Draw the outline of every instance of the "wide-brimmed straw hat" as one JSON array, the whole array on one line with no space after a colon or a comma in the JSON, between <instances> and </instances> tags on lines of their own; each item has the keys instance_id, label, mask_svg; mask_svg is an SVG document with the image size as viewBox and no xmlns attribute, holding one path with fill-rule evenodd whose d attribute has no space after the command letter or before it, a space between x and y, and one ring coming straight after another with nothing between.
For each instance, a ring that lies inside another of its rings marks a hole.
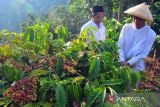
<instances>
[{"instance_id":1,"label":"wide-brimmed straw hat","mask_svg":"<svg viewBox=\"0 0 160 107\"><path fill-rule=\"evenodd\" d=\"M137 17L138 17L147 21L153 21L153 17L149 9L149 7L146 3L142 3L142 4L137 5L128 9L129 10L127 10L123 12Z\"/></svg>"}]
</instances>

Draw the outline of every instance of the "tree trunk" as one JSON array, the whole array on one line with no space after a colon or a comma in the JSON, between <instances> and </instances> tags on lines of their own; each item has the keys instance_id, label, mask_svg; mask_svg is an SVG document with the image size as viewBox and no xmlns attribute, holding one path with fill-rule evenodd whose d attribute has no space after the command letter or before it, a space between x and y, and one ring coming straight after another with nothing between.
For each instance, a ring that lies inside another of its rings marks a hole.
<instances>
[{"instance_id":1,"label":"tree trunk","mask_svg":"<svg viewBox=\"0 0 160 107\"><path fill-rule=\"evenodd\" d=\"M124 4L124 0L120 0L120 3L118 15L118 21L122 22L120 21L122 21L123 11Z\"/></svg>"}]
</instances>

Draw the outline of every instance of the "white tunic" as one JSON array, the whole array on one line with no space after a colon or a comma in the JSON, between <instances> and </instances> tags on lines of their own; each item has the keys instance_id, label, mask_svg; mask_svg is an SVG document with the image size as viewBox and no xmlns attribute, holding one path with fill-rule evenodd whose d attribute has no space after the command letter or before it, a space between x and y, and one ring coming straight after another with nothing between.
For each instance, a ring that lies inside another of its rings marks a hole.
<instances>
[{"instance_id":1,"label":"white tunic","mask_svg":"<svg viewBox=\"0 0 160 107\"><path fill-rule=\"evenodd\" d=\"M90 28L88 27L92 27L96 29L92 29L92 33L93 31L95 41L98 42L100 40L104 41L106 39L105 34L106 33L105 31L105 27L102 22L101 24L100 22L99 27L98 29L98 26L93 22L95 21L91 20L90 21L83 25L81 29L81 33L84 29ZM89 36L92 36L90 33Z\"/></svg>"},{"instance_id":2,"label":"white tunic","mask_svg":"<svg viewBox=\"0 0 160 107\"><path fill-rule=\"evenodd\" d=\"M133 66L132 68L134 72L137 71L143 71L145 67L144 63L144 59L148 54L151 49L152 46L154 42L156 37L156 33L149 27L151 26L146 25L143 27L139 29L138 29L133 25L135 24L127 24L123 26L119 39L118 44L119 50L118 48L119 58L119 62L123 62L127 61L131 66Z\"/></svg>"}]
</instances>

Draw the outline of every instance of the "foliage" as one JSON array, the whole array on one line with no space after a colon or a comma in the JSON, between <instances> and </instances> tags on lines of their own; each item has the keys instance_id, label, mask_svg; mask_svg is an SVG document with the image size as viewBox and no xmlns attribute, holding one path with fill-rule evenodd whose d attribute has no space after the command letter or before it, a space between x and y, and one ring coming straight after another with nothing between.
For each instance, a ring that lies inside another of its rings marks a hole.
<instances>
[{"instance_id":1,"label":"foliage","mask_svg":"<svg viewBox=\"0 0 160 107\"><path fill-rule=\"evenodd\" d=\"M26 46L35 52L35 53L44 54L48 53L49 47L48 41L49 41L52 36L52 35L49 31L48 33L49 25L49 24L44 22L44 23L37 22L37 23L31 26L27 26L26 29L24 37L24 42L25 40L24 45L25 43L24 47L26 47Z\"/></svg>"},{"instance_id":2,"label":"foliage","mask_svg":"<svg viewBox=\"0 0 160 107\"><path fill-rule=\"evenodd\" d=\"M160 15L158 14L160 11L159 7L160 8L159 4L160 6L160 2L156 1L151 5L150 9L151 8L154 19L154 21L151 26L152 26L153 30L157 33L158 36L160 33L160 28L159 30L160 24L160 17L159 19Z\"/></svg>"},{"instance_id":3,"label":"foliage","mask_svg":"<svg viewBox=\"0 0 160 107\"><path fill-rule=\"evenodd\" d=\"M21 79L21 77L23 74L21 71L13 67L9 64L7 62L5 63L0 66L1 70L0 70L2 78L3 76L5 81L6 80L12 83L14 81Z\"/></svg>"},{"instance_id":4,"label":"foliage","mask_svg":"<svg viewBox=\"0 0 160 107\"><path fill-rule=\"evenodd\" d=\"M110 19L106 17L104 19L104 24L106 28L106 32L107 38L110 38L116 41L118 40L119 35L120 34L116 32L120 32L120 31L122 27L122 24L120 22L113 18L114 19Z\"/></svg>"},{"instance_id":5,"label":"foliage","mask_svg":"<svg viewBox=\"0 0 160 107\"><path fill-rule=\"evenodd\" d=\"M94 78L98 73L100 70L100 62L99 58L94 58L90 63L90 67L89 74L90 78Z\"/></svg>"},{"instance_id":6,"label":"foliage","mask_svg":"<svg viewBox=\"0 0 160 107\"><path fill-rule=\"evenodd\" d=\"M67 103L66 99L66 95L64 87L62 85L58 85L56 88L56 96L55 94L57 103L56 106L59 107L65 107L66 105L66 101Z\"/></svg>"}]
</instances>

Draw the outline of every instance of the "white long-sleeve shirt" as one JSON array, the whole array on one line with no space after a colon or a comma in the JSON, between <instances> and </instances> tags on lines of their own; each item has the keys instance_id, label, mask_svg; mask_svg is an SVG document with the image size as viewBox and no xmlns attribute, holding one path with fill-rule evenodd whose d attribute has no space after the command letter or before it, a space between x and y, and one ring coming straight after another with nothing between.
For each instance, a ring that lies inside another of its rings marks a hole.
<instances>
[{"instance_id":1,"label":"white long-sleeve shirt","mask_svg":"<svg viewBox=\"0 0 160 107\"><path fill-rule=\"evenodd\" d=\"M105 27L102 22L101 24L100 22L99 27L95 24L93 20L90 20L90 21L83 25L81 29L81 32L86 29L90 27L93 27L94 29L91 28L92 32L93 32L95 41L98 42L100 40L104 41L106 39L105 35L106 31L105 33ZM92 36L90 33L89 36Z\"/></svg>"},{"instance_id":2,"label":"white long-sleeve shirt","mask_svg":"<svg viewBox=\"0 0 160 107\"><path fill-rule=\"evenodd\" d=\"M144 63L144 59L148 54L151 49L152 46L154 42L156 37L156 33L149 27L151 26L146 25L143 27L139 29L136 28L133 23L131 24L127 24L123 26L119 39L118 44L119 50L118 48L119 58L119 62L125 62L127 61L132 66L133 71L143 71L145 67Z\"/></svg>"}]
</instances>

